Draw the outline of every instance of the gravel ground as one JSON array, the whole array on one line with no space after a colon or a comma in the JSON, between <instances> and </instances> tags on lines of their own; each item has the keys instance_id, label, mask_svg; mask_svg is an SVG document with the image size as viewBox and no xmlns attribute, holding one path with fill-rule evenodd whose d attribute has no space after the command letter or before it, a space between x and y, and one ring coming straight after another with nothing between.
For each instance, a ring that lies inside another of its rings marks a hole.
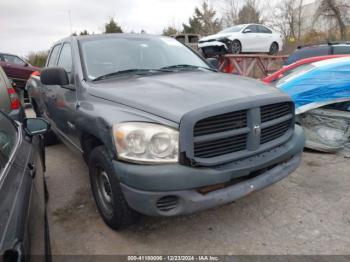
<instances>
[{"instance_id":1,"label":"gravel ground","mask_svg":"<svg viewBox=\"0 0 350 262\"><path fill-rule=\"evenodd\" d=\"M99 215L91 195L87 169L81 157L70 152L63 144L47 148L47 182L50 195L49 206L49 219L53 254L62 255L95 254L228 254L232 255L253 254L350 254L350 176L349 172L350 160L340 156L308 152L304 153L302 165L296 172L284 180L266 189L252 194L231 204L188 216L172 218L145 218L137 225L121 232L114 232L106 226Z\"/></svg>"}]
</instances>

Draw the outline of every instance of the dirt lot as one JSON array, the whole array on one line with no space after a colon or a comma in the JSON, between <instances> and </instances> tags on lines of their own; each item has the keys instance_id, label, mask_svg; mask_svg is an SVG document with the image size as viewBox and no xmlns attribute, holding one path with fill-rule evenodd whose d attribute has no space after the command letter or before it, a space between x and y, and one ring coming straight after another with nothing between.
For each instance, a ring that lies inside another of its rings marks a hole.
<instances>
[{"instance_id":1,"label":"dirt lot","mask_svg":"<svg viewBox=\"0 0 350 262\"><path fill-rule=\"evenodd\" d=\"M73 154L63 144L47 148L47 181L50 194L49 209L49 217L53 254L227 254L350 254L350 176L349 171L350 159L338 156L305 152L302 165L296 173L271 187L228 205L190 216L173 218L144 218L140 224L122 232L115 232L109 229L100 218L90 192L87 169L80 157Z\"/></svg>"}]
</instances>

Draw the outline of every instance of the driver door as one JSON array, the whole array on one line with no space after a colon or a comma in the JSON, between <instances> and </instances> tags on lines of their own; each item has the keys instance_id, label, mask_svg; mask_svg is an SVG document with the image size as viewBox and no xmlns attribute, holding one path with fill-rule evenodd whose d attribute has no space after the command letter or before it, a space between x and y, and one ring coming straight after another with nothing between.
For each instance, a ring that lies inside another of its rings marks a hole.
<instances>
[{"instance_id":1,"label":"driver door","mask_svg":"<svg viewBox=\"0 0 350 262\"><path fill-rule=\"evenodd\" d=\"M76 92L74 84L74 78L72 54L72 48L70 42L65 42L63 44L57 60L57 66L64 68L68 75L69 81L69 85L65 86L50 86L51 91L48 97L49 103L48 112L54 124L55 131L59 134L61 138L66 141L68 146L73 146L73 149L79 149L79 136L77 133L76 125L77 117L77 99Z\"/></svg>"}]
</instances>

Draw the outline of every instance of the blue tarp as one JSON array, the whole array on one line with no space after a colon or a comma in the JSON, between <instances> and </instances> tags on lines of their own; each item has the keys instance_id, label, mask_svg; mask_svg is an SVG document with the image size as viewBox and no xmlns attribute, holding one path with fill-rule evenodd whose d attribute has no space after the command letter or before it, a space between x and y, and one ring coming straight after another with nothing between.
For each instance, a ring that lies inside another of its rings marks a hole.
<instances>
[{"instance_id":1,"label":"blue tarp","mask_svg":"<svg viewBox=\"0 0 350 262\"><path fill-rule=\"evenodd\" d=\"M317 107L338 102L349 101L350 99L350 58L332 59L335 62L330 62L330 64L324 63L319 66L314 67L307 72L289 80L279 86L282 91L290 95L296 105L297 113L301 113Z\"/></svg>"}]
</instances>

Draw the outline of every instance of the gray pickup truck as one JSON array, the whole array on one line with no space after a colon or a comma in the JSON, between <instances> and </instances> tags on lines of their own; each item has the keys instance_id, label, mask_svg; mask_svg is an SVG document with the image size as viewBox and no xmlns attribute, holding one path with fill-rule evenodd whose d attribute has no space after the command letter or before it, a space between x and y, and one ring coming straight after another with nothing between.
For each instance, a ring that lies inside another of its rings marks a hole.
<instances>
[{"instance_id":1,"label":"gray pickup truck","mask_svg":"<svg viewBox=\"0 0 350 262\"><path fill-rule=\"evenodd\" d=\"M304 144L303 130L294 123L294 104L288 96L255 80L217 72L213 65L202 58L189 48L172 38L144 35L111 34L107 35L80 36L67 38L55 43L50 52L46 67L39 76L32 76L27 85L35 112L49 121L56 136L71 148L82 154L89 167L89 173L94 197L102 218L113 229L122 229L135 222L141 214L153 216L171 216L187 214L232 202L254 191L267 187L291 174L299 165ZM49 136L46 140L52 140L53 136Z\"/></svg>"}]
</instances>

